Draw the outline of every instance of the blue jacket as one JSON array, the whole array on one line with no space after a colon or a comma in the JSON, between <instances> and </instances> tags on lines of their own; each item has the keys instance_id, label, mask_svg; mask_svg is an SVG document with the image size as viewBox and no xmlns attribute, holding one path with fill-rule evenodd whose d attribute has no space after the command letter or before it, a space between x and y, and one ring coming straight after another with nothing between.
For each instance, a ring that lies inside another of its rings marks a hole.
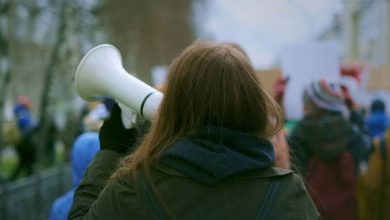
<instances>
[{"instance_id":1,"label":"blue jacket","mask_svg":"<svg viewBox=\"0 0 390 220\"><path fill-rule=\"evenodd\" d=\"M54 201L49 218L51 220L66 220L70 209L72 205L75 190L79 184L83 176L85 171L97 152L99 151L100 147L98 133L96 132L87 132L80 135L74 142L71 156L72 170L72 175L73 185L71 189L63 195Z\"/></svg>"},{"instance_id":2,"label":"blue jacket","mask_svg":"<svg viewBox=\"0 0 390 220\"><path fill-rule=\"evenodd\" d=\"M17 122L18 127L20 130L23 136L23 138L27 138L31 133L37 126L37 122L30 111L27 107L21 104L16 104L14 107L13 111Z\"/></svg>"},{"instance_id":3,"label":"blue jacket","mask_svg":"<svg viewBox=\"0 0 390 220\"><path fill-rule=\"evenodd\" d=\"M378 135L385 133L386 129L388 128L390 124L390 120L386 115L386 113L381 111L376 111L378 112L374 112L366 119L366 123L369 130L370 136L372 138L373 138Z\"/></svg>"}]
</instances>

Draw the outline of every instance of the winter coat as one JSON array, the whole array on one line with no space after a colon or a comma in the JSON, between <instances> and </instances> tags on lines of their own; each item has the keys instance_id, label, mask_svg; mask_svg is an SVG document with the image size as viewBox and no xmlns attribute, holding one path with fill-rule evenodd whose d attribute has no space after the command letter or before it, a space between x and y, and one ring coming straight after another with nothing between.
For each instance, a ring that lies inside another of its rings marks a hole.
<instances>
[{"instance_id":1,"label":"winter coat","mask_svg":"<svg viewBox=\"0 0 390 220\"><path fill-rule=\"evenodd\" d=\"M366 123L370 133L370 136L373 138L377 136L378 135L383 134L390 125L390 119L387 117L385 112L383 111L375 111L377 112L373 112L366 120Z\"/></svg>"},{"instance_id":2,"label":"winter coat","mask_svg":"<svg viewBox=\"0 0 390 220\"><path fill-rule=\"evenodd\" d=\"M19 133L20 131L21 138L20 142L15 146L21 163L30 166L35 162L36 158L36 154L37 146L32 137L38 128L38 124L36 120L33 116L30 110L24 105L20 104L16 104L13 110Z\"/></svg>"},{"instance_id":3,"label":"winter coat","mask_svg":"<svg viewBox=\"0 0 390 220\"><path fill-rule=\"evenodd\" d=\"M369 148L369 139L363 128L346 120L341 114L333 112L328 112L320 117L315 117L310 115L306 116L298 124L292 133L289 139L292 153L292 163L295 168L304 175L310 188L310 192L318 208L324 219L357 219L357 213L356 184L359 164L365 157Z\"/></svg>"},{"instance_id":4,"label":"winter coat","mask_svg":"<svg viewBox=\"0 0 390 220\"><path fill-rule=\"evenodd\" d=\"M291 156L293 165L301 174L305 175L307 174L308 162L312 156L316 156L320 159L327 160L331 160L336 158L346 151L350 153L353 158L356 171L358 173L359 164L367 155L370 148L370 140L364 127L359 122L358 124L352 123L344 118L341 114L334 112L328 112L328 113L319 118L308 115L303 118L296 126L289 136L289 142L292 154ZM355 113L354 117L358 117Z\"/></svg>"},{"instance_id":5,"label":"winter coat","mask_svg":"<svg viewBox=\"0 0 390 220\"><path fill-rule=\"evenodd\" d=\"M51 220L65 220L68 215L73 202L74 194L76 188L79 184L89 164L92 160L100 148L98 133L94 132L87 132L80 135L75 141L73 146L71 158L72 170L72 177L73 185L71 189L63 195L57 199L55 201L52 206L49 218Z\"/></svg>"},{"instance_id":6,"label":"winter coat","mask_svg":"<svg viewBox=\"0 0 390 220\"><path fill-rule=\"evenodd\" d=\"M134 175L128 174L122 177L107 182L107 178L112 174L121 155L109 150L103 150L99 152L87 172L75 195L75 200L68 219L319 219L320 217L310 197L300 176L288 170L279 169L272 166L274 162L273 148L269 141L247 134L226 129L218 129L211 126L192 133L176 142L163 153L158 162L152 164L150 170L150 179L141 169ZM261 204L267 196L268 202ZM264 218L264 213L269 216Z\"/></svg>"}]
</instances>

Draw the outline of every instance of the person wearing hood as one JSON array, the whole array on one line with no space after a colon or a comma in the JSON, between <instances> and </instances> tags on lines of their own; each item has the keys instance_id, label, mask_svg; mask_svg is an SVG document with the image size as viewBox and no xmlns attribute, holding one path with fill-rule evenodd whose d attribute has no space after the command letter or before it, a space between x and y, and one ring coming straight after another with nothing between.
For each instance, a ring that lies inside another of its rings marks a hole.
<instances>
[{"instance_id":1,"label":"person wearing hood","mask_svg":"<svg viewBox=\"0 0 390 220\"><path fill-rule=\"evenodd\" d=\"M55 201L52 206L49 218L51 220L63 220L67 219L68 214L73 202L73 199L75 191L80 182L83 177L85 171L97 152L98 152L100 147L98 133L96 132L86 132L77 137L73 145L71 156L72 174L72 188L63 195L57 199Z\"/></svg>"},{"instance_id":2,"label":"person wearing hood","mask_svg":"<svg viewBox=\"0 0 390 220\"><path fill-rule=\"evenodd\" d=\"M84 132L77 137L74 142L72 147L71 156L72 178L72 188L63 195L55 200L52 206L51 211L49 217L50 220L63 220L67 219L68 214L73 202L74 194L77 187L80 183L88 166L93 159L95 155L100 149L99 135L98 132L101 127L103 123L103 119L107 117L109 113L99 102L94 102L88 113L84 117L82 121L83 122Z\"/></svg>"},{"instance_id":3,"label":"person wearing hood","mask_svg":"<svg viewBox=\"0 0 390 220\"><path fill-rule=\"evenodd\" d=\"M280 109L273 99L264 91L257 79L253 68L244 54L230 45L208 42L195 42L174 59L170 66L167 79L164 85L164 97L150 128L134 152L129 152L126 147L131 136L127 134L121 123L119 106L115 104L109 119L105 121L100 132L101 150L96 156L75 194L75 200L68 219L319 219L320 217L310 197L300 176L292 171L276 168L274 150L269 138L280 131L283 121Z\"/></svg>"},{"instance_id":4,"label":"person wearing hood","mask_svg":"<svg viewBox=\"0 0 390 220\"><path fill-rule=\"evenodd\" d=\"M355 194L356 180L359 170L359 165L366 153L369 143L369 139L365 137L364 128L350 122L356 120L349 120L351 112L348 109L343 98L341 88L338 84L323 80L312 81L305 89L303 97L304 101L304 117L297 125L289 137L289 142L292 154L292 163L294 168L306 178L313 199L319 209L323 219L357 219L357 211Z\"/></svg>"}]
</instances>

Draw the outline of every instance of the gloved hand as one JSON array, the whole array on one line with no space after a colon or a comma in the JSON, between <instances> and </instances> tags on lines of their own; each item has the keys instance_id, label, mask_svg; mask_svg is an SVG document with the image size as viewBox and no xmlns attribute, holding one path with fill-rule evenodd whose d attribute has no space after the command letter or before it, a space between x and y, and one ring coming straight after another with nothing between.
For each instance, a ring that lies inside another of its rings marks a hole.
<instances>
[{"instance_id":1,"label":"gloved hand","mask_svg":"<svg viewBox=\"0 0 390 220\"><path fill-rule=\"evenodd\" d=\"M100 147L103 151L105 149L114 151L120 154L125 154L129 152L129 150L133 148L135 144L138 137L138 132L137 128L125 129L122 123L121 118L121 110L117 103L115 103L111 111L109 118L105 120L101 128L99 133Z\"/></svg>"}]
</instances>

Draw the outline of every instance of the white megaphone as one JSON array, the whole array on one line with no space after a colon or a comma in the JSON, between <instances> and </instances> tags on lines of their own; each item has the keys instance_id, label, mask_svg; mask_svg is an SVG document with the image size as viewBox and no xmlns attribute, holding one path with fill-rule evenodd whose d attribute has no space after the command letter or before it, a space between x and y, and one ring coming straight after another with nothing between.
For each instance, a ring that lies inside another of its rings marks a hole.
<instances>
[{"instance_id":1,"label":"white megaphone","mask_svg":"<svg viewBox=\"0 0 390 220\"><path fill-rule=\"evenodd\" d=\"M122 104L138 112L143 117L149 120L153 119L163 97L162 93L136 78L130 74L123 68L121 56L119 52L114 46L107 44L103 44L97 46L92 49L83 57L78 66L75 75L75 86L78 93L84 100L89 101L95 100L104 97L109 97L118 101L123 111L124 109ZM122 116L122 120L124 120L123 115Z\"/></svg>"}]
</instances>

